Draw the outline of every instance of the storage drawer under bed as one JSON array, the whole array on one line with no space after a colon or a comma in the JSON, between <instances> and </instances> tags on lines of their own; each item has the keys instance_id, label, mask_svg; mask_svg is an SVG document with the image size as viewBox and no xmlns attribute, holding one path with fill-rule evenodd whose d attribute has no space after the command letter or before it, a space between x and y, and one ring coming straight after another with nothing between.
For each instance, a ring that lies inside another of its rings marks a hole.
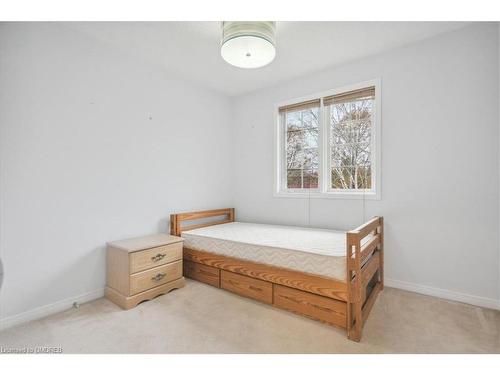
<instances>
[{"instance_id":1,"label":"storage drawer under bed","mask_svg":"<svg viewBox=\"0 0 500 375\"><path fill-rule=\"evenodd\" d=\"M275 284L274 287L274 306L284 309L341 327L346 327L347 320L346 316L347 312L347 307L346 302L324 297L299 290Z\"/></svg>"},{"instance_id":2,"label":"storage drawer under bed","mask_svg":"<svg viewBox=\"0 0 500 375\"><path fill-rule=\"evenodd\" d=\"M185 276L216 287L220 287L220 270L214 267L209 266L190 261L185 259L184 262L184 276Z\"/></svg>"},{"instance_id":3,"label":"storage drawer under bed","mask_svg":"<svg viewBox=\"0 0 500 375\"><path fill-rule=\"evenodd\" d=\"M221 270L221 288L222 288L240 295L270 304L273 302L273 283L268 282L237 274L232 272Z\"/></svg>"}]
</instances>

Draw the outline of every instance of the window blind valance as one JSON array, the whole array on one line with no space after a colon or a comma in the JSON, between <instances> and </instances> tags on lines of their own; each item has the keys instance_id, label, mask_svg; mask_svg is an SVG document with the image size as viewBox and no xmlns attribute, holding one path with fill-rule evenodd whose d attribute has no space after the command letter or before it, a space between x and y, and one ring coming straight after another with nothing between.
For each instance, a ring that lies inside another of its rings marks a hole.
<instances>
[{"instance_id":1,"label":"window blind valance","mask_svg":"<svg viewBox=\"0 0 500 375\"><path fill-rule=\"evenodd\" d=\"M328 96L323 98L323 102L325 106L363 99L375 98L375 86L364 88L338 94ZM291 112L296 111L305 110L318 107L320 106L320 98L311 100L279 107L279 113Z\"/></svg>"},{"instance_id":2,"label":"window blind valance","mask_svg":"<svg viewBox=\"0 0 500 375\"><path fill-rule=\"evenodd\" d=\"M375 86L365 88L351 91L339 94L328 96L322 99L325 106L347 102L357 100L368 98L375 98Z\"/></svg>"},{"instance_id":3,"label":"window blind valance","mask_svg":"<svg viewBox=\"0 0 500 375\"><path fill-rule=\"evenodd\" d=\"M320 98L312 100L307 101L279 107L279 113L289 112L296 111L305 110L313 108L316 108L320 106Z\"/></svg>"}]
</instances>

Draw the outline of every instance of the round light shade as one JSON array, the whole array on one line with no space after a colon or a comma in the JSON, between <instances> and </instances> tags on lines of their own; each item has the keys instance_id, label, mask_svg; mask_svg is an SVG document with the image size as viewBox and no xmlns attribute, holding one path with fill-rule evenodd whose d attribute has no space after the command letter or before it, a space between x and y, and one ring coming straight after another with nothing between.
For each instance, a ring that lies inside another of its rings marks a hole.
<instances>
[{"instance_id":1,"label":"round light shade","mask_svg":"<svg viewBox=\"0 0 500 375\"><path fill-rule=\"evenodd\" d=\"M225 21L222 25L223 31L221 50L221 54L224 60L232 65L243 68L256 68L264 66L273 61L276 54L275 43L275 22L266 21L254 22Z\"/></svg>"}]
</instances>

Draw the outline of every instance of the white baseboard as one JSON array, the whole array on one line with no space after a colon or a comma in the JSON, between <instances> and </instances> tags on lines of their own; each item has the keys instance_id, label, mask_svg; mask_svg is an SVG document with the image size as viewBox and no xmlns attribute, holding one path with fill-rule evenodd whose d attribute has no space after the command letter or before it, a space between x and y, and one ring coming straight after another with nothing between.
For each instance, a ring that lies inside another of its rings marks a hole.
<instances>
[{"instance_id":1,"label":"white baseboard","mask_svg":"<svg viewBox=\"0 0 500 375\"><path fill-rule=\"evenodd\" d=\"M100 298L104 296L104 289L99 289L94 291L75 296L46 305L21 313L3 318L0 319L0 331L7 328L26 322L42 318L72 308L74 302L83 303L91 301Z\"/></svg>"},{"instance_id":2,"label":"white baseboard","mask_svg":"<svg viewBox=\"0 0 500 375\"><path fill-rule=\"evenodd\" d=\"M386 278L383 282L386 286L409 291L417 293L454 301L491 309L500 310L500 300L498 300L457 292L418 284Z\"/></svg>"}]
</instances>

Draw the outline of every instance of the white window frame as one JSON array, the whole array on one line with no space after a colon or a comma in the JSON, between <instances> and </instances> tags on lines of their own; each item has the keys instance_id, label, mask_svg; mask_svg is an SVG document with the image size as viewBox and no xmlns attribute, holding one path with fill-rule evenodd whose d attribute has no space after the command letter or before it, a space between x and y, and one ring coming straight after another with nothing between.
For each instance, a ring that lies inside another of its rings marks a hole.
<instances>
[{"instance_id":1,"label":"white window frame","mask_svg":"<svg viewBox=\"0 0 500 375\"><path fill-rule=\"evenodd\" d=\"M298 98L292 99L276 104L274 110L275 127L274 136L274 196L292 198L322 198L345 199L360 199L381 200L381 78L358 83ZM361 190L331 189L328 176L331 162L329 141L330 130L328 114L323 105L323 98L363 88L375 86L375 102L372 114L371 152L372 172L372 188L368 190ZM280 119L283 115L279 113L279 108L285 106L316 99L320 99L320 115L318 147L319 159L318 189L303 188L299 189L286 189L285 127L286 123Z\"/></svg>"}]
</instances>

